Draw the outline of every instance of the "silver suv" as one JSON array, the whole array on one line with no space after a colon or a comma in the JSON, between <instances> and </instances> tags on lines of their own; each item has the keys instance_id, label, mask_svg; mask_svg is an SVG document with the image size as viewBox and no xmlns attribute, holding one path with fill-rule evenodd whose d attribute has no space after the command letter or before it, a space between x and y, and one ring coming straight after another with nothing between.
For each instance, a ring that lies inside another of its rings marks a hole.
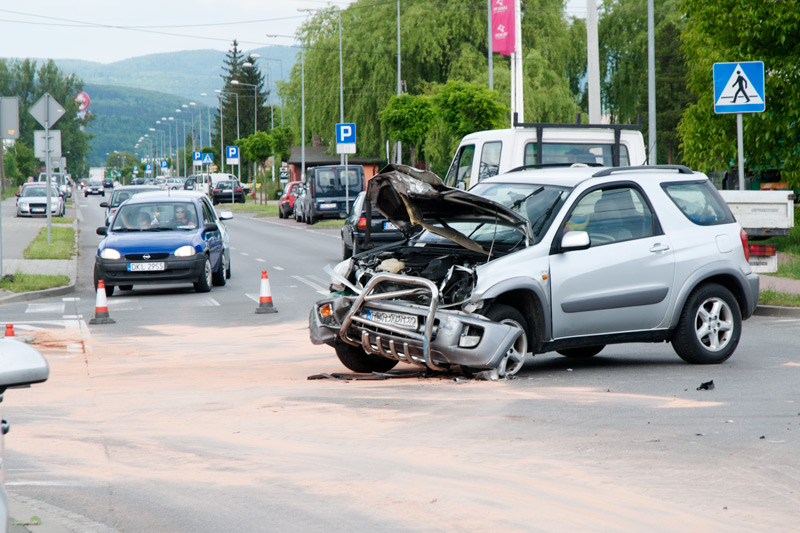
<instances>
[{"instance_id":1,"label":"silver suv","mask_svg":"<svg viewBox=\"0 0 800 533\"><path fill-rule=\"evenodd\" d=\"M435 174L397 165L388 167L370 181L366 195L376 208L406 234L405 241L371 249L337 265L331 272L334 296L316 303L309 318L312 343L332 345L343 365L356 372L385 371L402 361L433 369L475 371L494 369L503 377L520 371L527 355L555 351L567 357L592 357L608 344L628 342L670 342L681 359L694 364L718 364L728 359L738 346L743 320L751 317L758 300L758 276L753 274L747 260L748 238L706 176L681 166L598 168L579 166L516 171L486 179L468 192L444 186Z\"/></svg>"}]
</instances>

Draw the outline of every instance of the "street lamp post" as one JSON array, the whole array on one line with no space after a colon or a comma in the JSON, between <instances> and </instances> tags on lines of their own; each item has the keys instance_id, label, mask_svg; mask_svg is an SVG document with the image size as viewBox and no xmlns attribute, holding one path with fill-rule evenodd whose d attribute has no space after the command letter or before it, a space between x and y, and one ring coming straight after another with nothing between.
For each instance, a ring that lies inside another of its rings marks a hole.
<instances>
[{"instance_id":1,"label":"street lamp post","mask_svg":"<svg viewBox=\"0 0 800 533\"><path fill-rule=\"evenodd\" d=\"M176 176L180 176L180 167L181 169L180 163L178 137L178 125L177 120L180 120L173 117L168 117L168 121L173 121L175 124L176 137L175 138L175 149L176 171ZM184 177L185 175L185 164L184 166Z\"/></svg>"},{"instance_id":2,"label":"street lamp post","mask_svg":"<svg viewBox=\"0 0 800 533\"><path fill-rule=\"evenodd\" d=\"M187 104L183 104L181 107L191 113L192 117L192 125L191 129L192 139L192 148L194 152L196 149L195 139L194 128L194 114L192 109Z\"/></svg>"},{"instance_id":3,"label":"street lamp post","mask_svg":"<svg viewBox=\"0 0 800 533\"><path fill-rule=\"evenodd\" d=\"M202 143L203 145L202 138L203 137L202 130L202 114L201 110L198 110L199 114L198 118L199 136L199 144L200 144L199 148L202 152ZM193 108L197 105L195 102L190 102L189 105L192 109Z\"/></svg>"},{"instance_id":4,"label":"street lamp post","mask_svg":"<svg viewBox=\"0 0 800 533\"><path fill-rule=\"evenodd\" d=\"M235 96L236 100L236 114L237 118L236 122L237 126L237 141L240 137L240 132L239 127L240 123L239 118L239 110L238 93L233 91L225 91L218 89L214 93L221 94L231 94ZM241 164L238 165L238 178L241 182ZM222 111L224 105L220 104L220 108L221 120L220 122L222 130ZM221 132L221 142L223 144L224 138ZM221 147L221 151L224 158L224 148Z\"/></svg>"},{"instance_id":5,"label":"street lamp post","mask_svg":"<svg viewBox=\"0 0 800 533\"><path fill-rule=\"evenodd\" d=\"M231 85L236 86L244 86L253 87L254 91L254 136L257 132L257 111L258 107L257 104L258 88L257 84L250 84L238 81L239 80L231 80ZM257 179L256 173L257 174L256 162L253 160L253 175L251 181L254 185Z\"/></svg>"},{"instance_id":6,"label":"street lamp post","mask_svg":"<svg viewBox=\"0 0 800 533\"><path fill-rule=\"evenodd\" d=\"M211 121L211 106L206 106L207 110L208 120L208 139L209 141L208 146L212 146L212 141L211 134L212 136ZM203 92L199 96L208 97L207 93Z\"/></svg>"}]
</instances>

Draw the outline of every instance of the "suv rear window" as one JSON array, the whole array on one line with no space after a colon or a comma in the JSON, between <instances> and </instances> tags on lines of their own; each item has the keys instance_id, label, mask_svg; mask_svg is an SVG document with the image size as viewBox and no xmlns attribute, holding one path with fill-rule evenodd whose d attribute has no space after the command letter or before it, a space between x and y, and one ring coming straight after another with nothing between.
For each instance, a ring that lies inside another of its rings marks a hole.
<instances>
[{"instance_id":1,"label":"suv rear window","mask_svg":"<svg viewBox=\"0 0 800 533\"><path fill-rule=\"evenodd\" d=\"M705 226L733 223L734 219L730 209L713 186L709 180L694 182L685 182L663 183L662 188L674 203L689 220L698 225Z\"/></svg>"}]
</instances>

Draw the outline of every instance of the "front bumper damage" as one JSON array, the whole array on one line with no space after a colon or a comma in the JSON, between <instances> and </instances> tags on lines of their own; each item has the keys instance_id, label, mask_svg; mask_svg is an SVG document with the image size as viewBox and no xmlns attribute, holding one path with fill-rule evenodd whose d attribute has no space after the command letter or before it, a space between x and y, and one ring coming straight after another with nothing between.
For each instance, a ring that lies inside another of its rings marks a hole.
<instances>
[{"instance_id":1,"label":"front bumper damage","mask_svg":"<svg viewBox=\"0 0 800 533\"><path fill-rule=\"evenodd\" d=\"M480 315L458 310L438 308L439 292L434 283L424 278L385 273L376 275L368 282L361 293L355 296L341 296L318 301L310 312L310 335L312 343L334 345L341 342L361 347L365 352L437 371L443 371L453 366L482 370L498 368L509 350L523 333L519 328L491 321ZM411 328L376 320L375 316L393 316L416 317L416 325ZM429 306L403 301L403 297L421 294L429 295ZM386 284L407 286L407 289L384 291Z\"/></svg>"}]
</instances>

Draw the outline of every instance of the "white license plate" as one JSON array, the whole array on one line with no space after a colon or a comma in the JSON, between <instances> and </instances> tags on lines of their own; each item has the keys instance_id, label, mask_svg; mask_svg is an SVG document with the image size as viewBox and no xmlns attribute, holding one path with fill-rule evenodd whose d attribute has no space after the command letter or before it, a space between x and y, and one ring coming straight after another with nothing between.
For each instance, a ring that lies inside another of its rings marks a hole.
<instances>
[{"instance_id":1,"label":"white license plate","mask_svg":"<svg viewBox=\"0 0 800 533\"><path fill-rule=\"evenodd\" d=\"M385 230L397 230L397 227L391 222L386 221L385 223L384 221L383 228Z\"/></svg>"},{"instance_id":2,"label":"white license plate","mask_svg":"<svg viewBox=\"0 0 800 533\"><path fill-rule=\"evenodd\" d=\"M337 204L335 203L324 203L320 204L320 206L321 209L335 209L337 206Z\"/></svg>"},{"instance_id":3,"label":"white license plate","mask_svg":"<svg viewBox=\"0 0 800 533\"><path fill-rule=\"evenodd\" d=\"M417 330L417 316L391 312L375 311L367 309L364 316L368 319L378 323L392 325L406 329L413 330Z\"/></svg>"},{"instance_id":4,"label":"white license plate","mask_svg":"<svg viewBox=\"0 0 800 533\"><path fill-rule=\"evenodd\" d=\"M32 207L31 212L36 213L43 213L45 212L45 208L33 208Z\"/></svg>"},{"instance_id":5,"label":"white license plate","mask_svg":"<svg viewBox=\"0 0 800 533\"><path fill-rule=\"evenodd\" d=\"M161 271L165 270L165 262L148 262L146 263L128 263L128 267L127 270L132 272L147 271Z\"/></svg>"}]
</instances>

